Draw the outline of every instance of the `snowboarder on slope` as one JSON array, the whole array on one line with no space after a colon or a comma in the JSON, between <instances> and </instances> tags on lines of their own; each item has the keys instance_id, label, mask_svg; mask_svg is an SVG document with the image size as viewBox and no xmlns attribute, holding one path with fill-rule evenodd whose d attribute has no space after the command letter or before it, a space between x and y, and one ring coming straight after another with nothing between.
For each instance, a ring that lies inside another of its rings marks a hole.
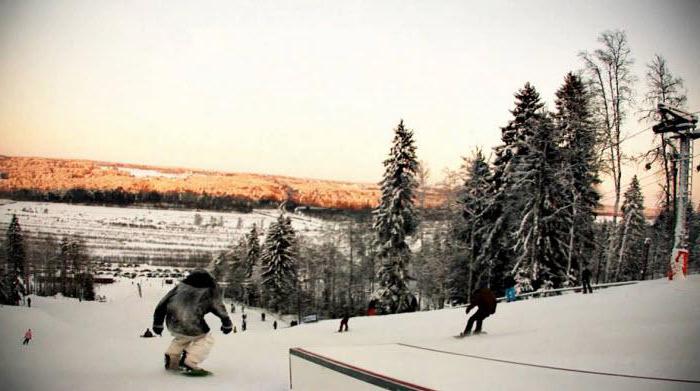
<instances>
[{"instance_id":1,"label":"snowboarder on slope","mask_svg":"<svg viewBox=\"0 0 700 391\"><path fill-rule=\"evenodd\" d=\"M476 313L470 317L464 331L460 336L467 336L471 334L471 330L474 322L476 322L475 334L480 334L481 332L483 320L489 316L495 313L497 303L496 298L492 291L488 288L479 288L471 296L470 303L466 309L466 315L475 307L479 307Z\"/></svg>"},{"instance_id":2,"label":"snowboarder on slope","mask_svg":"<svg viewBox=\"0 0 700 391\"><path fill-rule=\"evenodd\" d=\"M344 327L344 331L348 332L348 327L349 315L346 313L345 312L341 320L340 325L338 332L342 332Z\"/></svg>"},{"instance_id":3,"label":"snowboarder on slope","mask_svg":"<svg viewBox=\"0 0 700 391\"><path fill-rule=\"evenodd\" d=\"M32 338L32 333L31 329L28 329L25 333L24 338L23 345L28 345L30 341Z\"/></svg>"},{"instance_id":4,"label":"snowboarder on slope","mask_svg":"<svg viewBox=\"0 0 700 391\"><path fill-rule=\"evenodd\" d=\"M276 331L277 327L277 323L276 319L273 323L273 327Z\"/></svg>"},{"instance_id":5,"label":"snowboarder on slope","mask_svg":"<svg viewBox=\"0 0 700 391\"><path fill-rule=\"evenodd\" d=\"M152 329L156 334L161 335L164 321L174 338L165 353L165 368L176 370L181 366L187 371L204 371L198 366L208 355L214 343L214 338L209 334L210 329L204 319L205 315L210 312L220 318L222 323L221 330L225 335L232 331L232 323L223 304L220 290L211 274L204 269L195 269L179 284L166 294L155 309Z\"/></svg>"},{"instance_id":6,"label":"snowboarder on slope","mask_svg":"<svg viewBox=\"0 0 700 391\"><path fill-rule=\"evenodd\" d=\"M587 268L585 268L582 272L582 284L583 292L584 294L588 293L592 293L592 288L590 283L591 275L591 271Z\"/></svg>"}]
</instances>

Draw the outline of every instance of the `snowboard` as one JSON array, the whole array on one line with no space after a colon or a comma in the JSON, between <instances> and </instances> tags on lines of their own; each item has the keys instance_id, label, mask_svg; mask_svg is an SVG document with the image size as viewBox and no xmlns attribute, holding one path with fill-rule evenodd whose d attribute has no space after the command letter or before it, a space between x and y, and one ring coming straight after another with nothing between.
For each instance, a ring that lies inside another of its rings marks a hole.
<instances>
[{"instance_id":1,"label":"snowboard","mask_svg":"<svg viewBox=\"0 0 700 391\"><path fill-rule=\"evenodd\" d=\"M475 336L486 335L487 333L483 331L479 332L481 333L464 334L460 334L453 337L457 339L462 339L462 338Z\"/></svg>"},{"instance_id":2,"label":"snowboard","mask_svg":"<svg viewBox=\"0 0 700 391\"><path fill-rule=\"evenodd\" d=\"M185 370L181 371L182 374L189 377L203 377L213 375L213 373L209 371L202 369L198 369L194 370Z\"/></svg>"}]
</instances>

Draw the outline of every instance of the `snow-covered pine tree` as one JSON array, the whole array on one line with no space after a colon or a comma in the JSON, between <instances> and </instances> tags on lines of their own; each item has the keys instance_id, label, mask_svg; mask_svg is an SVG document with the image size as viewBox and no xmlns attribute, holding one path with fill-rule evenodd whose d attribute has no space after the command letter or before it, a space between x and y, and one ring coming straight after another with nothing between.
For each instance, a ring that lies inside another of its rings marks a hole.
<instances>
[{"instance_id":1,"label":"snow-covered pine tree","mask_svg":"<svg viewBox=\"0 0 700 391\"><path fill-rule=\"evenodd\" d=\"M255 266L259 265L261 254L261 247L259 242L257 225L253 224L252 228L245 236L245 247L244 264L245 268L244 273L244 279L242 282L242 288L243 292L242 296L242 300L249 305L253 305L257 303L260 295L259 290L260 270Z\"/></svg>"},{"instance_id":2,"label":"snow-covered pine tree","mask_svg":"<svg viewBox=\"0 0 700 391\"><path fill-rule=\"evenodd\" d=\"M25 294L24 290L26 265L26 255L22 230L17 217L13 214L11 221L6 234L4 245L6 265L4 288L3 296L7 296L7 304L17 304L21 294Z\"/></svg>"},{"instance_id":3,"label":"snow-covered pine tree","mask_svg":"<svg viewBox=\"0 0 700 391\"><path fill-rule=\"evenodd\" d=\"M568 201L565 197L565 185L561 151L559 147L560 138L550 117L543 112L539 112L522 124L524 137L514 143L516 150L526 152L510 162L506 185L511 194L520 196L511 205L516 205L518 209L510 212L520 217L514 236L515 240L516 264L510 271L519 274L515 279L528 278L533 288L546 287L558 287L566 280L565 271L566 248L568 237L567 227L570 223L570 217L567 212Z\"/></svg>"},{"instance_id":4,"label":"snow-covered pine tree","mask_svg":"<svg viewBox=\"0 0 700 391\"><path fill-rule=\"evenodd\" d=\"M628 280L638 278L642 267L642 261L643 243L646 231L646 223L644 215L643 197L637 176L634 175L628 188L624 193L622 209L623 215L623 221L619 228L617 248L617 261L615 275L615 280Z\"/></svg>"},{"instance_id":5,"label":"snow-covered pine tree","mask_svg":"<svg viewBox=\"0 0 700 391\"><path fill-rule=\"evenodd\" d=\"M515 177L520 173L522 161L529 152L528 141L545 117L543 110L544 106L536 89L528 82L515 95L515 107L511 112L513 118L501 131L502 144L494 148L493 174L491 178L491 194L486 211L481 215L484 226L484 240L479 253L477 263L492 265L492 288L500 293L506 273L510 273L517 261L516 254L513 250L513 232L517 231L520 219L528 193L521 193L517 187L519 179Z\"/></svg>"},{"instance_id":6,"label":"snow-covered pine tree","mask_svg":"<svg viewBox=\"0 0 700 391\"><path fill-rule=\"evenodd\" d=\"M247 233L245 237L246 243L246 252L245 256L246 270L246 276L248 279L252 278L255 266L258 262L260 258L260 245L258 237L258 233L257 228L254 223L249 233Z\"/></svg>"},{"instance_id":7,"label":"snow-covered pine tree","mask_svg":"<svg viewBox=\"0 0 700 391\"><path fill-rule=\"evenodd\" d=\"M460 222L455 225L454 233L466 249L465 256L456 256L451 264L447 282L451 301L457 303L467 303L470 292L478 287L491 286L493 274L493 259L480 256L488 227L484 215L493 196L492 177L490 168L481 150L477 149L470 159L464 159L465 181L459 197L458 202L461 207Z\"/></svg>"},{"instance_id":8,"label":"snow-covered pine tree","mask_svg":"<svg viewBox=\"0 0 700 391\"><path fill-rule=\"evenodd\" d=\"M262 251L261 258L262 267L261 282L263 292L267 306L277 312L290 309L290 300L295 290L297 274L297 268L295 256L295 233L291 225L291 220L281 213L276 222L270 224Z\"/></svg>"},{"instance_id":9,"label":"snow-covered pine tree","mask_svg":"<svg viewBox=\"0 0 700 391\"><path fill-rule=\"evenodd\" d=\"M600 197L594 187L599 183L596 144L596 132L590 109L590 99L584 83L580 77L571 73L567 73L563 86L556 93L556 112L554 116L557 129L562 138L562 157L564 161L565 178L568 183L567 190L568 202L571 206L567 213L571 216L568 239L566 268L564 285L572 284L581 278L580 273L595 250L594 233L595 210Z\"/></svg>"},{"instance_id":10,"label":"snow-covered pine tree","mask_svg":"<svg viewBox=\"0 0 700 391\"><path fill-rule=\"evenodd\" d=\"M415 177L418 165L412 131L404 127L403 119L395 130L394 138L389 156L384 162L385 171L381 185L381 197L379 206L374 210L374 222L373 229L376 235L375 243L381 266L378 277L380 286L372 295L372 299L376 301L378 313L386 314L410 311L414 297L407 287L407 269L411 254L406 239L416 231L418 221L414 206L414 195L417 185Z\"/></svg>"}]
</instances>

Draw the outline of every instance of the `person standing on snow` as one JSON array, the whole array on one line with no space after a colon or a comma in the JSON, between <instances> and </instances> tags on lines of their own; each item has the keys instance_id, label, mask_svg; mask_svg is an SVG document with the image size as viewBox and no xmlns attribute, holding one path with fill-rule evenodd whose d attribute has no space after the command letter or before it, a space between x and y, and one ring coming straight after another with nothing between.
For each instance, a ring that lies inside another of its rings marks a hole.
<instances>
[{"instance_id":1,"label":"person standing on snow","mask_svg":"<svg viewBox=\"0 0 700 391\"><path fill-rule=\"evenodd\" d=\"M585 268L582 272L582 284L583 292L584 294L588 293L592 293L592 288L590 283L591 275L591 271L587 268Z\"/></svg>"},{"instance_id":2,"label":"person standing on snow","mask_svg":"<svg viewBox=\"0 0 700 391\"><path fill-rule=\"evenodd\" d=\"M25 333L24 338L23 345L28 345L30 341L32 338L32 333L31 329L28 329Z\"/></svg>"},{"instance_id":3,"label":"person standing on snow","mask_svg":"<svg viewBox=\"0 0 700 391\"><path fill-rule=\"evenodd\" d=\"M232 332L232 323L223 304L220 290L212 275L204 269L195 269L179 284L166 294L157 306L154 313L152 330L157 334L161 336L164 321L174 338L165 353L165 369L176 370L181 366L187 371L204 371L198 366L208 355L213 345L214 341L204 317L207 313L212 313L221 319L222 324L221 331L225 334Z\"/></svg>"},{"instance_id":4,"label":"person standing on snow","mask_svg":"<svg viewBox=\"0 0 700 391\"><path fill-rule=\"evenodd\" d=\"M276 319L273 323L273 327L275 331L277 328L277 322Z\"/></svg>"},{"instance_id":5,"label":"person standing on snow","mask_svg":"<svg viewBox=\"0 0 700 391\"><path fill-rule=\"evenodd\" d=\"M476 322L475 334L480 334L481 332L483 320L489 316L495 313L497 303L496 298L492 291L488 288L480 288L471 295L470 303L466 309L466 315L475 307L479 307L476 313L470 317L465 328L464 332L459 335L462 336L467 336L471 334L471 330L474 322Z\"/></svg>"},{"instance_id":6,"label":"person standing on snow","mask_svg":"<svg viewBox=\"0 0 700 391\"><path fill-rule=\"evenodd\" d=\"M348 330L349 315L346 313L345 312L341 320L338 332L342 332L343 330L347 332Z\"/></svg>"},{"instance_id":7,"label":"person standing on snow","mask_svg":"<svg viewBox=\"0 0 700 391\"><path fill-rule=\"evenodd\" d=\"M504 280L505 292L506 302L511 302L516 300L516 290L515 288L516 282L512 275L508 274Z\"/></svg>"}]
</instances>

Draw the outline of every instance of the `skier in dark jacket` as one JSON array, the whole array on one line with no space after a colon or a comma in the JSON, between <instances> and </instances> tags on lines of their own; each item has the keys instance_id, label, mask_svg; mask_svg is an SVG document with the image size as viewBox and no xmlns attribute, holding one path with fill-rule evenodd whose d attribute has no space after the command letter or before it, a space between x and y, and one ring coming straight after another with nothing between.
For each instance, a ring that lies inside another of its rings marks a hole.
<instances>
[{"instance_id":1,"label":"skier in dark jacket","mask_svg":"<svg viewBox=\"0 0 700 391\"><path fill-rule=\"evenodd\" d=\"M348 330L349 314L346 312L345 312L341 320L338 332L342 332L343 330L347 332Z\"/></svg>"},{"instance_id":2,"label":"skier in dark jacket","mask_svg":"<svg viewBox=\"0 0 700 391\"><path fill-rule=\"evenodd\" d=\"M203 371L198 365L207 357L213 345L214 341L204 317L208 313L212 313L221 319L222 324L221 331L225 334L232 332L232 323L223 304L220 290L212 275L205 270L195 269L179 284L170 291L166 295L159 303L154 313L153 330L156 334L161 335L164 321L174 338L165 353L165 369L177 369L181 366L188 370Z\"/></svg>"},{"instance_id":3,"label":"skier in dark jacket","mask_svg":"<svg viewBox=\"0 0 700 391\"><path fill-rule=\"evenodd\" d=\"M592 288L590 283L591 275L591 271L587 268L585 268L582 272L582 284L583 292L584 294L588 293L592 293Z\"/></svg>"},{"instance_id":4,"label":"skier in dark jacket","mask_svg":"<svg viewBox=\"0 0 700 391\"><path fill-rule=\"evenodd\" d=\"M471 330L474 322L476 322L475 334L481 333L482 325L483 320L496 312L496 307L497 303L496 298L492 291L488 288L480 288L471 295L470 303L466 309L466 315L475 307L479 307L476 313L470 317L464 331L460 336L467 336L471 334Z\"/></svg>"}]
</instances>

